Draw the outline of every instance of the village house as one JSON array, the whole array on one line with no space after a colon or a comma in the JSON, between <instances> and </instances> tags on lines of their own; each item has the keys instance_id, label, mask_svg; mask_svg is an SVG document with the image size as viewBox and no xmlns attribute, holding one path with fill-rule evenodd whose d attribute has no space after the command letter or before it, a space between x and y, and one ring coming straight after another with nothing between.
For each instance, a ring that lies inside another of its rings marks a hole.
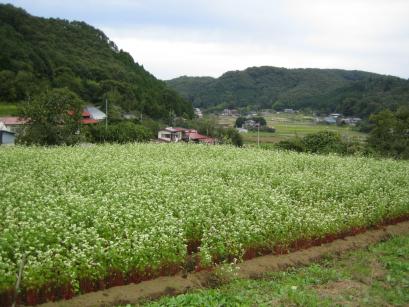
<instances>
[{"instance_id":1,"label":"village house","mask_svg":"<svg viewBox=\"0 0 409 307\"><path fill-rule=\"evenodd\" d=\"M1 122L0 123L0 145L15 145L16 133L11 131Z\"/></svg>"},{"instance_id":2,"label":"village house","mask_svg":"<svg viewBox=\"0 0 409 307\"><path fill-rule=\"evenodd\" d=\"M224 109L222 113L220 114L223 116L237 116L239 115L239 111L235 109Z\"/></svg>"},{"instance_id":3,"label":"village house","mask_svg":"<svg viewBox=\"0 0 409 307\"><path fill-rule=\"evenodd\" d=\"M182 141L183 135L187 129L183 128L178 128L168 127L164 129L159 131L158 134L158 139L159 141L168 142L177 142Z\"/></svg>"},{"instance_id":4,"label":"village house","mask_svg":"<svg viewBox=\"0 0 409 307\"><path fill-rule=\"evenodd\" d=\"M203 118L203 114L201 110L199 109L201 108L194 108L194 112L195 116L197 116L199 118Z\"/></svg>"},{"instance_id":5,"label":"village house","mask_svg":"<svg viewBox=\"0 0 409 307\"><path fill-rule=\"evenodd\" d=\"M28 120L23 118L11 116L7 117L0 117L0 123L2 123L7 130L11 132L18 133L22 126L28 122Z\"/></svg>"},{"instance_id":6,"label":"village house","mask_svg":"<svg viewBox=\"0 0 409 307\"><path fill-rule=\"evenodd\" d=\"M182 141L187 142L201 143L210 144L215 144L216 140L212 138L198 133L197 130L177 127L168 127L158 132L158 140L162 142L178 142Z\"/></svg>"},{"instance_id":7,"label":"village house","mask_svg":"<svg viewBox=\"0 0 409 307\"><path fill-rule=\"evenodd\" d=\"M92 105L87 105L84 110L84 111L89 113L89 118L99 121L106 120L104 119L108 116L106 114L96 107Z\"/></svg>"}]
</instances>

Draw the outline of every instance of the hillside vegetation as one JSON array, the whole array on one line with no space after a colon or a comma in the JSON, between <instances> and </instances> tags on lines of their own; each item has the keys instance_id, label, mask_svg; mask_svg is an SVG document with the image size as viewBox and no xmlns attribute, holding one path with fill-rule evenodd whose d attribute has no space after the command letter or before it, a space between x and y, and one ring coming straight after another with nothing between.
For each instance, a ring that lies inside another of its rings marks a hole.
<instances>
[{"instance_id":1,"label":"hillside vegetation","mask_svg":"<svg viewBox=\"0 0 409 307\"><path fill-rule=\"evenodd\" d=\"M178 115L192 115L192 105L167 87L165 83L158 80L137 63L133 59L127 52L121 50L101 31L83 22L57 19L46 19L32 16L23 10L10 5L0 4L0 101L7 102L25 101L34 95L44 92L48 89L66 87L80 96L85 102L99 104L108 96L111 107L116 107L120 112L138 111L156 118L166 117L171 110Z\"/></svg>"},{"instance_id":2,"label":"hillside vegetation","mask_svg":"<svg viewBox=\"0 0 409 307\"><path fill-rule=\"evenodd\" d=\"M227 107L255 109L272 108L279 110L284 108L307 109L324 112L339 112L346 115L365 116L386 108L396 109L400 105L409 104L409 81L395 77L381 75L360 71L351 71L335 69L290 69L264 66L249 68L243 71L233 71L227 72L217 79L206 77L182 77L167 81L168 85L177 91L195 106L205 108L217 108L221 109Z\"/></svg>"}]
</instances>

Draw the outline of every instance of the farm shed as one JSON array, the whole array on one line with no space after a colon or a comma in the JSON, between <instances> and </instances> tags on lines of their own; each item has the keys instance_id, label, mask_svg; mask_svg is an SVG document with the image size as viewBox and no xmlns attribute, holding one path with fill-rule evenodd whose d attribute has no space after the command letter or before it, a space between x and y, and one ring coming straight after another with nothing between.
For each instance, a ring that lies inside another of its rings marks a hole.
<instances>
[{"instance_id":1,"label":"farm shed","mask_svg":"<svg viewBox=\"0 0 409 307\"><path fill-rule=\"evenodd\" d=\"M5 130L0 130L0 145L13 145L15 144L15 140L16 136L14 132L9 131Z\"/></svg>"}]
</instances>

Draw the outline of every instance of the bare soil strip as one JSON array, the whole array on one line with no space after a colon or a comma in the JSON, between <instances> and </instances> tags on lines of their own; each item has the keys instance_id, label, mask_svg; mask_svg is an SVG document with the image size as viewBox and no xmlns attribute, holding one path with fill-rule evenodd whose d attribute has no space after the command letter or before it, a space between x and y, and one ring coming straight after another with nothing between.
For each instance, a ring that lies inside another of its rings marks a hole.
<instances>
[{"instance_id":1,"label":"bare soil strip","mask_svg":"<svg viewBox=\"0 0 409 307\"><path fill-rule=\"evenodd\" d=\"M269 255L257 257L239 264L240 268L238 272L240 278L257 278L268 272L282 270L291 266L307 265L328 255L339 254L349 251L353 249L364 248L370 245L387 239L391 236L409 234L409 221L387 226L378 229L370 230L360 234L350 236L317 246L312 247L287 254L279 255ZM79 306L83 307L94 306L113 306L121 304L136 303L144 299L151 299L158 298L165 295L175 295L184 293L190 290L206 287L209 283L209 279L212 273L208 271L202 271L183 275L181 272L174 276L162 277L136 284L115 287L78 296L66 301L51 302L41 305L50 307L63 306Z\"/></svg>"}]
</instances>

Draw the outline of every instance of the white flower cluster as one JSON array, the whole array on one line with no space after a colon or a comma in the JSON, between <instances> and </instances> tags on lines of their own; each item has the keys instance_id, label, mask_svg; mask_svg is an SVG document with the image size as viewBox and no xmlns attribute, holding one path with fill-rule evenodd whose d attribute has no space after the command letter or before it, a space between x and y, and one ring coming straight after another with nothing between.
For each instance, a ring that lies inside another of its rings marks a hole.
<instances>
[{"instance_id":1,"label":"white flower cluster","mask_svg":"<svg viewBox=\"0 0 409 307\"><path fill-rule=\"evenodd\" d=\"M0 148L0 292L14 285L19 263L25 254L23 287L37 287L49 283L77 283L81 277L103 278L111 268L128 273L133 270L156 269L162 265L182 263L186 256L188 242L201 241L199 252L203 263L210 262L213 257L242 256L247 248L269 247L294 241L336 233L356 227L374 225L385 219L409 214L409 162L354 157L321 156L219 146L152 144L130 144L83 147L28 148L18 147Z\"/></svg>"}]
</instances>

